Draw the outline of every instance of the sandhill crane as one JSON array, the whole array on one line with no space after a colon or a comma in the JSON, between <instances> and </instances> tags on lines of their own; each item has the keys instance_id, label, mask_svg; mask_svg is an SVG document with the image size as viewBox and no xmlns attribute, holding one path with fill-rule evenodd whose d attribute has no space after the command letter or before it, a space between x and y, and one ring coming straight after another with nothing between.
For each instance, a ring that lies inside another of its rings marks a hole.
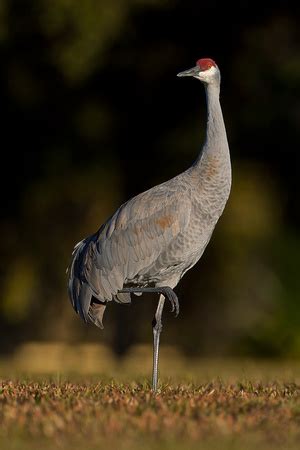
<instances>
[{"instance_id":1,"label":"sandhill crane","mask_svg":"<svg viewBox=\"0 0 300 450\"><path fill-rule=\"evenodd\" d=\"M219 100L220 84L220 72L215 62L207 57L198 60L194 68L179 73L178 77L191 76L201 81L205 87L207 103L207 120L206 139L199 155L191 167L177 176L140 194L121 205L114 215L107 220L96 233L79 242L74 249L69 270L69 294L74 309L85 322L91 322L103 329L103 315L107 305L112 300L121 303L131 303L131 293L138 295L148 292L160 293L157 309L152 323L153 329L153 363L152 390L157 391L158 375L159 341L162 328L162 315L165 299L169 300L177 317L179 310L179 301L173 290L183 276L201 257L210 239L215 226L224 209L231 187L231 167L229 150L224 122Z\"/></svg>"}]
</instances>

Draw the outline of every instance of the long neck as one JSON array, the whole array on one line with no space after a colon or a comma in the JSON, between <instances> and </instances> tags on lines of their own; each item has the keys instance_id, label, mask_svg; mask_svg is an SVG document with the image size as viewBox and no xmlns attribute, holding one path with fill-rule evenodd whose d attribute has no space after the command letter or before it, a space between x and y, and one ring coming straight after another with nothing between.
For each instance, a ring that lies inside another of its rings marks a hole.
<instances>
[{"instance_id":1,"label":"long neck","mask_svg":"<svg viewBox=\"0 0 300 450\"><path fill-rule=\"evenodd\" d=\"M207 84L205 86L207 103L207 121L206 138L201 152L194 165L195 168L201 168L207 162L213 158L222 162L229 161L229 151L225 127L220 103L219 98L220 88L220 84Z\"/></svg>"}]
</instances>

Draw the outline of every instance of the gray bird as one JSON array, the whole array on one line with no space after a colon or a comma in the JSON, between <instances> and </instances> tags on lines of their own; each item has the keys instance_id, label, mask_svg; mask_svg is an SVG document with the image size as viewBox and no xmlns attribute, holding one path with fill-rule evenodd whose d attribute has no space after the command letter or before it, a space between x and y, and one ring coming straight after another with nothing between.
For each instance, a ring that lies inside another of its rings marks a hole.
<instances>
[{"instance_id":1,"label":"gray bird","mask_svg":"<svg viewBox=\"0 0 300 450\"><path fill-rule=\"evenodd\" d=\"M225 127L219 99L220 87L220 72L215 62L207 57L198 60L195 67L178 74L179 77L191 76L201 81L205 87L207 103L207 120L206 139L199 155L190 168L177 176L136 196L120 206L113 216L108 219L97 232L78 243L74 249L70 266L68 287L70 299L75 310L85 322L91 322L103 329L103 314L109 302L113 300L120 303L131 303L131 293L138 295L147 292L155 292L160 294L157 309L152 323L154 340L152 390L156 392L158 380L158 363L160 334L162 329L162 315L165 299L169 300L177 317L179 310L178 298L173 290L183 276L201 257L210 239L216 224L223 211L229 195L231 186L231 169L230 156Z\"/></svg>"}]
</instances>

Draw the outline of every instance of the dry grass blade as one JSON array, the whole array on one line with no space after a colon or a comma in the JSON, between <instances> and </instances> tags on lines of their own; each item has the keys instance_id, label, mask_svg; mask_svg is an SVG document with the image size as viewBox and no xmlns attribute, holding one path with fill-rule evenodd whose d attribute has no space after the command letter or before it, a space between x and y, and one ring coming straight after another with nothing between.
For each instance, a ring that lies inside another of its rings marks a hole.
<instances>
[{"instance_id":1,"label":"dry grass blade","mask_svg":"<svg viewBox=\"0 0 300 450\"><path fill-rule=\"evenodd\" d=\"M103 445L121 449L132 448L177 449L196 448L201 440L204 449L217 448L217 443L222 442L222 449L227 447L233 449L242 442L245 449L252 442L256 447L261 441L263 448L278 448L290 438L290 444L300 442L300 386L294 383L255 383L249 382L232 384L217 382L198 385L187 383L172 386L166 383L157 395L153 395L145 384L121 384L113 381L107 384L83 380L79 383L44 381L15 381L3 380L0 387L1 448L12 448L19 449L49 447L54 443L59 448L77 448L93 449Z\"/></svg>"}]
</instances>

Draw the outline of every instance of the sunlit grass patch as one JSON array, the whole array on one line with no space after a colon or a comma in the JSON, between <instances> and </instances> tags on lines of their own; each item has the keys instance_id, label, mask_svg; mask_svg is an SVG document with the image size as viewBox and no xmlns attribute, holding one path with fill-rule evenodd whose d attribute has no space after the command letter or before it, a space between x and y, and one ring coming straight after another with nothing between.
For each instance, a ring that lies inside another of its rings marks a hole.
<instances>
[{"instance_id":1,"label":"sunlit grass patch","mask_svg":"<svg viewBox=\"0 0 300 450\"><path fill-rule=\"evenodd\" d=\"M1 448L50 448L51 443L62 448L84 448L89 449L107 447L125 449L133 448L154 449L194 449L201 441L201 448L207 449L222 448L251 448L251 444L260 445L264 448L280 448L283 443L296 446L300 438L300 386L294 383L283 382L259 383L250 380L231 384L218 381L200 384L185 382L176 385L164 380L158 393L154 395L149 388L147 381L127 383L114 381L97 383L86 378L76 382L65 381L57 382L47 378L42 381L19 380L15 381L3 380L0 389L1 419L2 424L0 438Z\"/></svg>"},{"instance_id":2,"label":"sunlit grass patch","mask_svg":"<svg viewBox=\"0 0 300 450\"><path fill-rule=\"evenodd\" d=\"M17 450L58 448L91 450L101 448L157 450L168 449L176 450L191 449L213 450L264 449L298 449L300 440L300 364L295 361L220 359L188 359L171 347L162 348L160 370L161 374L158 394L151 393L151 347L141 346L133 348L126 358L118 361L107 347L94 345L40 344L29 343L18 349L12 358L0 362L0 448Z\"/></svg>"}]
</instances>

